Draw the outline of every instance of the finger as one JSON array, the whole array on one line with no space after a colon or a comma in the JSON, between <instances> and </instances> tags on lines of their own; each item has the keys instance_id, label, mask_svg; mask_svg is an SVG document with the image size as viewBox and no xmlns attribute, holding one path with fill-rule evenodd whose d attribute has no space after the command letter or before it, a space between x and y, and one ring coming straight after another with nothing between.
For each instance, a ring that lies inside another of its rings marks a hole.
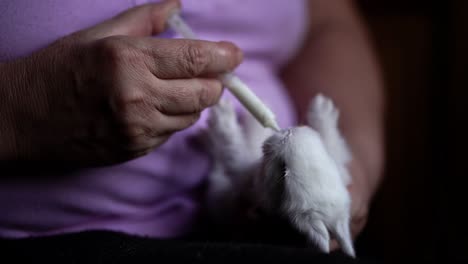
<instances>
[{"instance_id":1,"label":"finger","mask_svg":"<svg viewBox=\"0 0 468 264\"><path fill-rule=\"evenodd\" d=\"M159 122L155 123L157 127L158 135L167 135L186 129L196 123L200 117L200 113L193 113L195 114L181 115L173 116L163 115L159 118Z\"/></svg>"},{"instance_id":2,"label":"finger","mask_svg":"<svg viewBox=\"0 0 468 264\"><path fill-rule=\"evenodd\" d=\"M147 153L156 147L162 144L174 133L180 131L189 127L195 123L200 117L200 113L194 113L196 114L173 116L169 116L161 114L157 115L155 114L156 118L150 118L149 122L151 122L152 126L147 128L149 129L141 130L141 129L136 132L140 136L135 137L132 141L127 147L127 149L138 155Z\"/></svg>"},{"instance_id":3,"label":"finger","mask_svg":"<svg viewBox=\"0 0 468 264\"><path fill-rule=\"evenodd\" d=\"M87 39L93 40L116 35L139 36L149 36L161 33L165 30L167 18L173 11L180 8L180 0L167 0L157 3L147 4L135 7L121 13L116 16L97 25L81 32Z\"/></svg>"},{"instance_id":4,"label":"finger","mask_svg":"<svg viewBox=\"0 0 468 264\"><path fill-rule=\"evenodd\" d=\"M142 156L147 154L153 150L157 147L165 143L170 137L172 133L166 133L164 134L159 134L158 136L150 137L145 137L144 140L134 142L134 144L128 147L129 150L133 152L136 157Z\"/></svg>"},{"instance_id":5,"label":"finger","mask_svg":"<svg viewBox=\"0 0 468 264\"><path fill-rule=\"evenodd\" d=\"M222 93L222 85L220 81L215 79L194 78L194 79L167 80L163 82L166 84L156 91L157 101L157 107L160 112L169 115L191 114L200 112L204 109L213 105L218 101Z\"/></svg>"},{"instance_id":6,"label":"finger","mask_svg":"<svg viewBox=\"0 0 468 264\"><path fill-rule=\"evenodd\" d=\"M199 76L215 76L232 70L240 64L242 60L242 53L240 49L232 43L228 42L213 42L200 40L178 39L159 39L147 38L141 41L146 41L147 64L148 64L152 73L157 77L161 79L168 79L191 78Z\"/></svg>"}]
</instances>

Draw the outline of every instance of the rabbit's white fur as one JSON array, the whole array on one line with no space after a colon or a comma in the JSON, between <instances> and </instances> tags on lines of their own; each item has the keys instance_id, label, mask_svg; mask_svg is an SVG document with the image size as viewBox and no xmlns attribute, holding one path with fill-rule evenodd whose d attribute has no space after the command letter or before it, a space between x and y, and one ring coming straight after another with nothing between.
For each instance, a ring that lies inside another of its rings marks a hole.
<instances>
[{"instance_id":1,"label":"rabbit's white fur","mask_svg":"<svg viewBox=\"0 0 468 264\"><path fill-rule=\"evenodd\" d=\"M209 147L214 157L214 166L210 179L207 201L213 212L225 212L235 205L241 194L248 194L252 203L264 209L285 215L296 229L304 234L324 252L329 252L330 237L336 238L344 252L351 256L355 255L349 228L351 199L346 188L351 179L346 167L351 158L351 154L338 128L338 111L329 98L318 94L311 103L308 116L308 126L298 126L276 133L264 128L250 115L246 114L243 120L239 120L231 104L227 101L221 101L211 109L208 125Z\"/></svg>"}]
</instances>

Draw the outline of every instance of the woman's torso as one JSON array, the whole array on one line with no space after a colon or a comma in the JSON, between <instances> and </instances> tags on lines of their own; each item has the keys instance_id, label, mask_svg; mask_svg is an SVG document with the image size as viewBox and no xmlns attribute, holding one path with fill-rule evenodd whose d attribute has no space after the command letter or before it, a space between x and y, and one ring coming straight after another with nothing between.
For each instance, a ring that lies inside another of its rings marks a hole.
<instances>
[{"instance_id":1,"label":"woman's torso","mask_svg":"<svg viewBox=\"0 0 468 264\"><path fill-rule=\"evenodd\" d=\"M108 229L137 234L161 237L177 236L189 230L199 210L199 192L210 168L210 161L206 153L195 144L193 139L205 125L206 110L199 121L192 127L173 136L167 143L148 155L116 166L68 172L58 177L29 177L18 179L0 176L0 236L18 237L53 234L91 229ZM183 2L182 14L200 38L214 41L227 40L235 43L244 50L244 61L235 72L276 112L280 126L289 126L295 122L293 111L286 91L277 77L276 72L298 48L305 30L306 18L305 0L297 1L271 0L187 0ZM100 22L136 5L148 2L144 0L14 0L1 2L0 31L0 61L6 61L25 56L65 35ZM234 98L227 92L223 96L231 99L238 110L242 109ZM174 37L173 33L167 32L158 37ZM6 171L0 171L2 175L8 176Z\"/></svg>"}]
</instances>

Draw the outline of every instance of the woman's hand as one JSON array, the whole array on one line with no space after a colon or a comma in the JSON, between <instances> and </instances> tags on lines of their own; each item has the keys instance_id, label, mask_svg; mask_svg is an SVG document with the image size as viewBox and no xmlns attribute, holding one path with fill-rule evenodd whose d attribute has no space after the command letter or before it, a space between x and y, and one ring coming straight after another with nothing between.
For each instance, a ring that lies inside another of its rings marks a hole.
<instances>
[{"instance_id":1,"label":"woman's hand","mask_svg":"<svg viewBox=\"0 0 468 264\"><path fill-rule=\"evenodd\" d=\"M238 47L226 42L213 42L177 39L160 39L150 37L165 30L165 22L171 11L179 6L178 1L166 1L159 4L150 4L134 8L98 25L75 33L60 39L48 47L28 57L0 65L0 75L2 82L0 89L0 115L2 122L0 129L0 160L44 160L69 162L73 164L100 165L122 162L145 154L162 144L174 133L190 126L197 120L202 110L216 103L222 92L222 84L213 77L218 74L232 70L241 62L242 55Z\"/></svg>"}]
</instances>

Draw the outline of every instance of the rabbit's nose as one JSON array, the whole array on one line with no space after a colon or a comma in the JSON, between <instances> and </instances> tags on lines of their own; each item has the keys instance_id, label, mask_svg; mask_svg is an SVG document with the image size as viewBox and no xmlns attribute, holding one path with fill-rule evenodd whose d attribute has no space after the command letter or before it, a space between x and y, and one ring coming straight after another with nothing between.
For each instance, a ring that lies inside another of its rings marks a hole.
<instances>
[{"instance_id":1,"label":"rabbit's nose","mask_svg":"<svg viewBox=\"0 0 468 264\"><path fill-rule=\"evenodd\" d=\"M286 143L293 133L293 128L287 128L289 129L284 129L279 132L279 134L281 138L281 143Z\"/></svg>"}]
</instances>

